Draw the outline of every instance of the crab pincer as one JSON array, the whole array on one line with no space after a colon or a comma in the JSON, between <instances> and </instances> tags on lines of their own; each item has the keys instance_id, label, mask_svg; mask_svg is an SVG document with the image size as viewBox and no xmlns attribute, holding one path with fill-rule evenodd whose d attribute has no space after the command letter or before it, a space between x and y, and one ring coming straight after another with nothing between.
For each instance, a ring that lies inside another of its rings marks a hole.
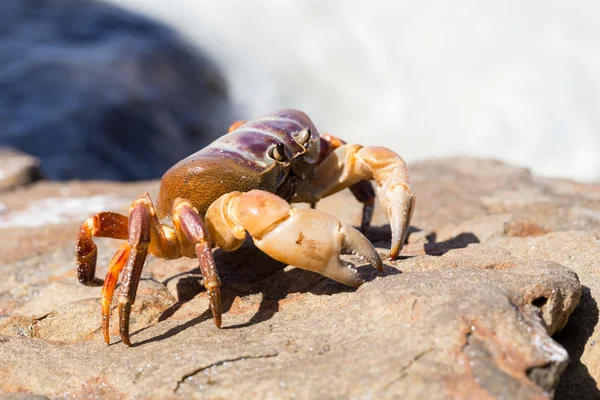
<instances>
[{"instance_id":1,"label":"crab pincer","mask_svg":"<svg viewBox=\"0 0 600 400\"><path fill-rule=\"evenodd\" d=\"M255 245L269 256L284 263L316 272L349 286L358 287L364 282L354 269L344 264L339 258L341 251L345 248L362 257L381 272L383 263L373 245L356 229L339 221L336 217L316 210L291 208L285 200L269 192L254 190L246 193L233 192L220 197L209 208L206 215L207 226L219 247L225 250L235 250L243 243L247 231L254 240Z\"/></svg>"},{"instance_id":2,"label":"crab pincer","mask_svg":"<svg viewBox=\"0 0 600 400\"><path fill-rule=\"evenodd\" d=\"M407 168L403 159L391 150L381 147L363 147L359 145L347 144L335 149L315 168L310 183L299 188L295 200L314 202L324 197L329 196L343 189L352 187L365 180L374 180L376 184L376 190L380 204L390 223L392 235L389 259L393 260L397 257L407 237L409 224L415 207L415 197L413 193Z\"/></svg>"}]
</instances>

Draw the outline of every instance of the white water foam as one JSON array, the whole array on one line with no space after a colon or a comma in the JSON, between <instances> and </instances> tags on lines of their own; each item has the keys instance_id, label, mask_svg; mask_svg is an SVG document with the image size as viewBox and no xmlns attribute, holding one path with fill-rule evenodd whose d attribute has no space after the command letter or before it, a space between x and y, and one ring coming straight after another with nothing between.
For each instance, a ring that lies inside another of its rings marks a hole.
<instances>
[{"instance_id":1,"label":"white water foam","mask_svg":"<svg viewBox=\"0 0 600 400\"><path fill-rule=\"evenodd\" d=\"M571 4L556 0L459 1L403 2L346 0L288 1L256 0L215 1L201 0L111 0L116 3L165 21L202 49L221 66L229 83L232 99L240 111L240 117L253 117L284 107L295 107L308 112L320 130L336 134L352 142L387 146L397 151L409 162L426 158L458 154L492 157L532 169L539 174L589 180L600 180L600 71L600 27L595 16L600 15L600 1L584 0Z\"/></svg>"}]
</instances>

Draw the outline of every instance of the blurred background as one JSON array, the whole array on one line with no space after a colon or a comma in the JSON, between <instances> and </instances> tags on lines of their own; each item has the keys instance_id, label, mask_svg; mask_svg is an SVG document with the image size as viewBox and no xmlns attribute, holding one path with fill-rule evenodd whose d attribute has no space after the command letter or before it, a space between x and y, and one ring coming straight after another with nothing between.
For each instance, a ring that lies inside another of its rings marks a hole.
<instances>
[{"instance_id":1,"label":"blurred background","mask_svg":"<svg viewBox=\"0 0 600 400\"><path fill-rule=\"evenodd\" d=\"M232 120L252 118L288 106L306 111L321 132L330 132L351 142L391 147L409 162L459 154L494 158L529 168L537 174L594 182L600 179L600 29L600 2L590 0L572 1L509 0L501 2L473 0L440 1L328 0L242 0L220 1L192 0L112 0L113 5L86 0L21 0L0 5L0 145L17 147L42 158L42 172L52 179L109 179L132 180L159 177L170 165L224 133Z\"/></svg>"}]
</instances>

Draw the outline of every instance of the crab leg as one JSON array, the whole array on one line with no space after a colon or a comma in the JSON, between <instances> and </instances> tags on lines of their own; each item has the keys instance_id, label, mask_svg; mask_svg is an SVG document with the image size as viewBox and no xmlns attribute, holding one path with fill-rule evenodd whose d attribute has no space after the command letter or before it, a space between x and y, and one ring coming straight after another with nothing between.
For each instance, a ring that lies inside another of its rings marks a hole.
<instances>
[{"instance_id":1,"label":"crab leg","mask_svg":"<svg viewBox=\"0 0 600 400\"><path fill-rule=\"evenodd\" d=\"M110 308L113 296L113 293L117 283L120 274L124 267L129 255L131 248L128 243L123 243L115 254L109 264L108 271L105 279L101 297L102 315L102 326L104 341L108 344L110 344L109 326Z\"/></svg>"},{"instance_id":2,"label":"crab leg","mask_svg":"<svg viewBox=\"0 0 600 400\"><path fill-rule=\"evenodd\" d=\"M209 208L205 217L211 236L223 250L234 250L243 242L246 230L252 236L257 247L276 260L301 268L313 271L350 286L359 287L364 281L357 274L355 270L343 264L339 258L342 248L346 248L361 256L382 272L382 261L373 246L360 232L348 225L342 223L335 217L319 211L308 209L292 209L286 201L271 193L258 190L254 190L246 193L234 192L221 196Z\"/></svg>"},{"instance_id":3,"label":"crab leg","mask_svg":"<svg viewBox=\"0 0 600 400\"><path fill-rule=\"evenodd\" d=\"M102 212L90 217L84 222L80 228L77 240L76 253L76 270L79 282L87 286L97 286L102 285L103 281L95 276L97 257L97 247L93 241L92 237L106 237L118 239L127 239L128 235L128 218L120 214L112 212Z\"/></svg>"},{"instance_id":4,"label":"crab leg","mask_svg":"<svg viewBox=\"0 0 600 400\"><path fill-rule=\"evenodd\" d=\"M241 126L247 122L246 120L239 120L237 121L236 121L232 124L230 126L228 130L228 133L230 133L234 131Z\"/></svg>"},{"instance_id":5,"label":"crab leg","mask_svg":"<svg viewBox=\"0 0 600 400\"><path fill-rule=\"evenodd\" d=\"M128 256L124 267L118 266L119 262L115 262L115 273L118 268L123 268L123 276L118 298L119 306L119 323L120 333L123 343L127 345L131 344L129 334L131 307L134 302L144 263L148 252L162 258L177 258L181 256L184 249L172 229L161 225L158 219L153 204L147 192L134 201L131 208L129 217ZM109 292L111 286L107 286L106 297L110 305ZM103 314L106 320L106 327L108 327L108 318ZM105 338L109 335L105 330Z\"/></svg>"},{"instance_id":6,"label":"crab leg","mask_svg":"<svg viewBox=\"0 0 600 400\"><path fill-rule=\"evenodd\" d=\"M350 186L349 189L358 201L363 204L363 210L360 228L361 233L365 233L370 225L373 216L374 206L375 192L371 183L369 180L362 180ZM320 152L318 164L320 163L336 149L346 144L346 142L341 139L329 134L320 134ZM315 203L312 203L310 207L315 208Z\"/></svg>"},{"instance_id":7,"label":"crab leg","mask_svg":"<svg viewBox=\"0 0 600 400\"><path fill-rule=\"evenodd\" d=\"M221 282L217 271L212 252L212 245L208 230L197 211L190 202L182 199L176 199L173 208L173 222L178 236L185 237L188 242L194 245L205 286L209 297L211 310L214 318L214 322L217 327L221 327L222 317L220 294Z\"/></svg>"},{"instance_id":8,"label":"crab leg","mask_svg":"<svg viewBox=\"0 0 600 400\"><path fill-rule=\"evenodd\" d=\"M389 258L395 259L405 242L411 217L414 210L415 199L412 190L408 170L404 161L401 157L389 149L381 147L364 147L357 145L348 144L338 148L329 155L315 170L311 179L312 195L321 198L333 194L362 180L375 180L377 187L378 198L384 212L390 222L392 233L392 240Z\"/></svg>"},{"instance_id":9,"label":"crab leg","mask_svg":"<svg viewBox=\"0 0 600 400\"><path fill-rule=\"evenodd\" d=\"M366 232L370 226L374 210L374 206L375 192L370 181L362 180L357 183L353 185L349 188L351 192L357 200L363 204L363 209L361 223L359 230L363 233L367 233Z\"/></svg>"},{"instance_id":10,"label":"crab leg","mask_svg":"<svg viewBox=\"0 0 600 400\"><path fill-rule=\"evenodd\" d=\"M150 213L144 203L138 199L134 203L130 212L130 219L128 244L130 248L129 254L124 268L122 284L120 288L118 300L119 304L119 321L120 335L123 343L129 346L131 345L129 333L131 306L134 302L142 270L148 251L148 246L150 242Z\"/></svg>"}]
</instances>

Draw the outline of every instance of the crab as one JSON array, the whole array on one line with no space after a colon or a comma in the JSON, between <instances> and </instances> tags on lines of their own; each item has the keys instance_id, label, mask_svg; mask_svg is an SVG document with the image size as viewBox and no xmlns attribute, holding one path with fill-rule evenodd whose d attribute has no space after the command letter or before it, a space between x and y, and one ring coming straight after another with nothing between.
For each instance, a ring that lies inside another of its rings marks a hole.
<instances>
[{"instance_id":1,"label":"crab","mask_svg":"<svg viewBox=\"0 0 600 400\"><path fill-rule=\"evenodd\" d=\"M375 180L378 200L390 223L392 235L389 259L396 259L405 241L415 202L407 167L403 159L393 151L383 147L366 147L347 143L333 136L319 133L307 115L297 110L282 110L251 121L238 121L231 126L228 133L201 150L174 165L162 176L156 206L146 192L132 203L127 216L112 212L101 212L88 218L79 229L76 250L77 277L82 284L90 286L103 285L101 297L103 341L110 344L109 325L110 308L119 275L123 274L118 298L119 330L124 345L131 345L129 329L131 309L147 254L160 258L173 259L182 257L197 258L216 327L221 327L222 317L220 294L222 286L212 253L213 248L218 247L225 251L233 251L239 248L249 233L258 248L271 257L286 264L316 272L349 286L359 287L364 281L355 270L340 260L341 250L348 250L360 256L382 273L382 260L372 244L362 233L370 226L376 192L370 181ZM315 203L347 187L364 206L360 231L330 215L315 209ZM97 249L92 237L105 237L125 240L110 261L105 281L95 277ZM311 203L311 208L291 208L290 203Z\"/></svg>"}]
</instances>

